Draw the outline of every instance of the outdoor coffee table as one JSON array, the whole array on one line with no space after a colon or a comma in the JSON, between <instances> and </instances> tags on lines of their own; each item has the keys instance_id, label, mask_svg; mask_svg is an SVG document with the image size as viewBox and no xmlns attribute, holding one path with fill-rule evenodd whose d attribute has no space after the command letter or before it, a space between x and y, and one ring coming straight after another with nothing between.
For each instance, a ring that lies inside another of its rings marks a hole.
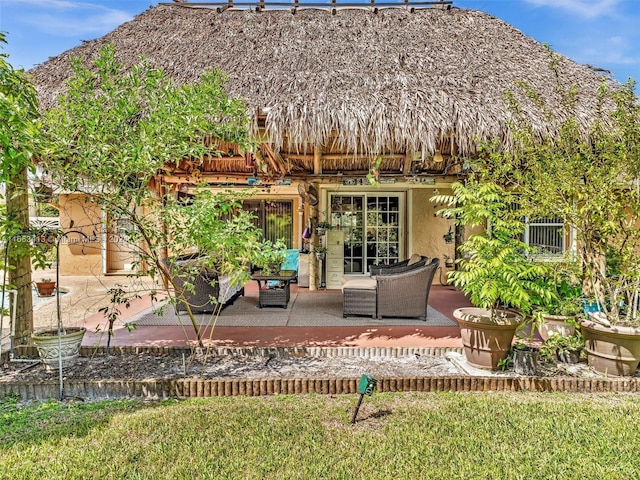
<instances>
[{"instance_id":1,"label":"outdoor coffee table","mask_svg":"<svg viewBox=\"0 0 640 480\"><path fill-rule=\"evenodd\" d=\"M290 299L290 282L296 278L297 274L295 270L283 270L270 274L264 273L260 270L252 274L252 279L258 281L259 297L259 307L270 306L279 306L284 308L288 308L288 303Z\"/></svg>"}]
</instances>

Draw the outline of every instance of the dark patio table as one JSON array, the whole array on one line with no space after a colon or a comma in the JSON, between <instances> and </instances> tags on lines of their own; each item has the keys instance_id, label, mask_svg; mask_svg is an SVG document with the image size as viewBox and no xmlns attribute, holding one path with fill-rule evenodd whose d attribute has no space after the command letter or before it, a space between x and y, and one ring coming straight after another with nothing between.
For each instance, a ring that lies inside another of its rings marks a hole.
<instances>
[{"instance_id":1,"label":"dark patio table","mask_svg":"<svg viewBox=\"0 0 640 480\"><path fill-rule=\"evenodd\" d=\"M259 297L259 307L270 306L279 306L284 308L288 308L288 303L290 299L290 282L296 278L297 274L296 270L282 270L278 272L267 274L259 270L252 274L252 279L258 281Z\"/></svg>"}]
</instances>

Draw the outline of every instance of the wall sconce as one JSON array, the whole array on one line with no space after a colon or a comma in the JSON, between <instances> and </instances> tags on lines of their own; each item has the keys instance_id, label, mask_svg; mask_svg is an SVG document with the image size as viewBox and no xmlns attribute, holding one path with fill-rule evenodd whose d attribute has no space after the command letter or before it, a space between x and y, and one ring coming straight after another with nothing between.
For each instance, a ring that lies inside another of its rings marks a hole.
<instances>
[{"instance_id":1,"label":"wall sconce","mask_svg":"<svg viewBox=\"0 0 640 480\"><path fill-rule=\"evenodd\" d=\"M433 156L433 162L437 164L441 163L445 160L444 159L440 151L441 150L436 150Z\"/></svg>"}]
</instances>

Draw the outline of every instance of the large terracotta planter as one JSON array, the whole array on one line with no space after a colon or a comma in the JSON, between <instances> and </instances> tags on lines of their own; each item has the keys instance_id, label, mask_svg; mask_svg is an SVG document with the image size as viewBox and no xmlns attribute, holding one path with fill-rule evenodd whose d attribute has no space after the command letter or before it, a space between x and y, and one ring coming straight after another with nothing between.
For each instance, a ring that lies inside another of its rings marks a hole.
<instances>
[{"instance_id":1,"label":"large terracotta planter","mask_svg":"<svg viewBox=\"0 0 640 480\"><path fill-rule=\"evenodd\" d=\"M640 362L640 328L615 326L607 327L589 320L582 320L581 325L582 334L585 340L585 348L587 352L588 365L596 371L611 376L633 376Z\"/></svg>"},{"instance_id":2,"label":"large terracotta planter","mask_svg":"<svg viewBox=\"0 0 640 480\"><path fill-rule=\"evenodd\" d=\"M543 321L538 330L540 335L543 340L546 340L553 334L564 336L572 336L575 332L575 327L567 321L576 317L556 315L543 315Z\"/></svg>"},{"instance_id":3,"label":"large terracotta planter","mask_svg":"<svg viewBox=\"0 0 640 480\"><path fill-rule=\"evenodd\" d=\"M471 365L486 369L497 370L499 362L508 356L517 326L521 323L522 317L512 312L503 312L505 315L495 322L490 319L488 310L474 307L456 309L453 314L460 326L462 341L466 358Z\"/></svg>"},{"instance_id":4,"label":"large terracotta planter","mask_svg":"<svg viewBox=\"0 0 640 480\"><path fill-rule=\"evenodd\" d=\"M66 328L60 338L58 338L58 330L54 329L35 332L31 335L33 341L37 348L40 358L49 370L54 370L59 368L59 351L62 358L62 369L70 367L75 361L79 354L79 351L86 328L82 327L74 327L72 328Z\"/></svg>"}]
</instances>

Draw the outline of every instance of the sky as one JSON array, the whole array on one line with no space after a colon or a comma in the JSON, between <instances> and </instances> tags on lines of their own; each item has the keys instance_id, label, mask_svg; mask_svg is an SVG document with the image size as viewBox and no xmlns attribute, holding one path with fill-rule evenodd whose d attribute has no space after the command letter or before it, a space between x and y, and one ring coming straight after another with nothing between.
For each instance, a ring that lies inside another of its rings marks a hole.
<instances>
[{"instance_id":1,"label":"sky","mask_svg":"<svg viewBox=\"0 0 640 480\"><path fill-rule=\"evenodd\" d=\"M588 64L610 71L614 78L623 83L630 77L640 81L640 0L452 0L455 7L481 10L509 23L536 40L549 44L552 48L579 63ZM16 68L29 69L87 40L100 37L159 2L151 0L0 0L0 31L5 33L7 42L2 51L9 55L9 62Z\"/></svg>"}]
</instances>

